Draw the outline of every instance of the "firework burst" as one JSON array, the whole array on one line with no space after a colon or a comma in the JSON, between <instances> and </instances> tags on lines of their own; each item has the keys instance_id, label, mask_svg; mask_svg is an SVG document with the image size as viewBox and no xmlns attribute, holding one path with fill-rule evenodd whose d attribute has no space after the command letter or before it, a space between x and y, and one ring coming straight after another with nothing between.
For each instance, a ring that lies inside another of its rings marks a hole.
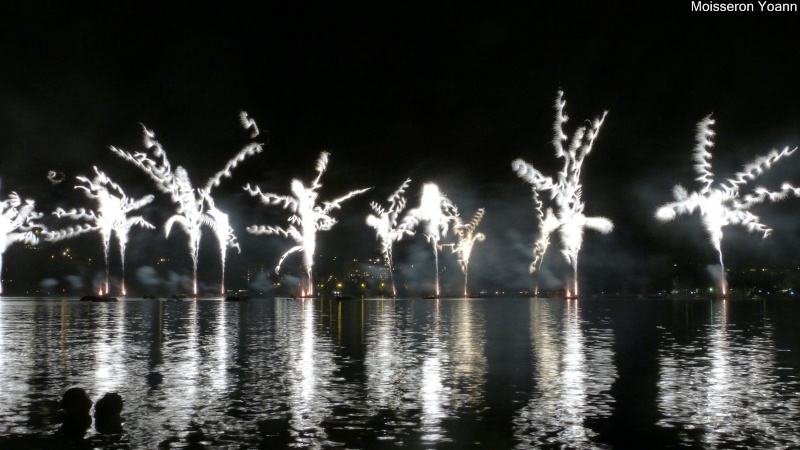
<instances>
[{"instance_id":1,"label":"firework burst","mask_svg":"<svg viewBox=\"0 0 800 450\"><path fill-rule=\"evenodd\" d=\"M561 251L565 259L573 267L573 294L578 296L578 255L582 246L584 229L588 228L607 234L613 230L613 224L609 219L602 217L588 217L584 215L585 204L582 200L582 183L580 177L583 162L591 150L607 112L590 123L590 126L578 127L570 139L563 131L563 124L569 120L564 110L563 92L559 91L555 102L556 116L553 141L556 157L563 160L563 167L555 179L546 176L522 159L518 159L512 162L512 168L517 175L532 186L534 201L539 222L539 236L534 248L534 260L530 267L532 273L538 271L550 242L550 236L555 230L559 232L562 247ZM548 192L555 209L544 210L539 195L543 192Z\"/></svg>"},{"instance_id":2,"label":"firework burst","mask_svg":"<svg viewBox=\"0 0 800 450\"><path fill-rule=\"evenodd\" d=\"M411 181L409 177L388 199L389 205L385 208L374 201L370 203L371 207L374 213L367 216L366 223L375 229L377 238L381 245L381 251L388 265L390 276L393 297L397 297L397 293L393 275L394 268L392 254L393 244L401 239L405 235L410 235L414 233L407 228L405 222L399 222L399 217L406 205L406 200L404 193Z\"/></svg>"},{"instance_id":3,"label":"firework burst","mask_svg":"<svg viewBox=\"0 0 800 450\"><path fill-rule=\"evenodd\" d=\"M322 152L316 163L317 176L309 186L304 185L301 181L296 179L292 180L290 188L292 195L280 195L272 193L264 193L257 187L251 187L249 183L244 188L250 195L258 198L266 206L279 205L291 213L288 219L289 224L286 228L274 226L254 225L247 228L248 232L255 235L280 235L293 240L296 244L281 256L275 270L279 273L284 260L291 254L297 252L302 252L303 257L304 279L301 286L301 296L314 296L314 288L312 274L314 253L316 248L316 235L318 231L329 231L337 222L330 214L335 209L341 208L341 203L353 197L369 190L370 188L354 190L343 196L330 201L324 201L318 204L319 190L322 186L320 180L327 167L329 157L329 153Z\"/></svg>"},{"instance_id":4,"label":"firework burst","mask_svg":"<svg viewBox=\"0 0 800 450\"><path fill-rule=\"evenodd\" d=\"M231 178L233 169L247 158L263 151L263 145L259 143L250 143L241 150L218 172L212 176L202 188L194 189L185 168L179 166L173 169L161 144L156 140L153 132L143 126L145 152L131 153L112 146L111 151L140 168L154 181L158 190L168 195L176 207L176 214L170 217L165 224L165 232L168 237L172 228L176 224L182 228L188 236L188 244L193 266L193 295L197 295L197 277L198 255L203 226L207 226L213 230L218 237L223 271L221 279L220 293L224 296L224 269L226 248L238 247L227 220L227 215L214 207L211 190L220 184L222 178ZM250 131L252 137L258 136L258 129L246 113L241 112L240 120L245 129Z\"/></svg>"},{"instance_id":5,"label":"firework burst","mask_svg":"<svg viewBox=\"0 0 800 450\"><path fill-rule=\"evenodd\" d=\"M0 294L3 294L2 279L3 255L9 246L16 243L22 243L34 245L39 242L37 231L46 231L47 229L43 224L36 222L44 216L35 210L35 202L31 199L22 200L16 192L11 192L6 200L0 201Z\"/></svg>"},{"instance_id":6,"label":"firework burst","mask_svg":"<svg viewBox=\"0 0 800 450\"><path fill-rule=\"evenodd\" d=\"M796 188L787 182L783 182L779 190L773 191L763 187L755 187L751 193L741 195L741 189L748 183L756 179L781 159L792 154L796 149L785 148L781 151L773 150L767 154L756 158L732 177L715 184L715 177L712 171L711 162L714 132L711 127L716 122L709 115L697 124L696 145L693 152L694 169L697 174L696 180L700 183L700 190L691 192L679 184L673 188L674 201L663 205L657 209L655 216L660 222L668 222L680 215L688 215L698 210L704 227L714 248L718 252L721 275L719 282L721 291L724 296L727 290L722 250L723 227L730 225L739 225L751 232L760 232L764 238L769 236L772 230L762 223L759 217L749 211L752 206L766 201L775 202L786 198L790 195L800 196L800 188Z\"/></svg>"},{"instance_id":7,"label":"firework burst","mask_svg":"<svg viewBox=\"0 0 800 450\"><path fill-rule=\"evenodd\" d=\"M458 213L454 204L444 195L440 191L437 185L433 183L426 183L423 188L419 207L410 210L404 219L405 227L410 230L415 230L420 226L427 241L431 244L434 255L435 265L435 297L440 297L438 254L439 241L445 236L450 227L455 221Z\"/></svg>"},{"instance_id":8,"label":"firework burst","mask_svg":"<svg viewBox=\"0 0 800 450\"><path fill-rule=\"evenodd\" d=\"M55 241L72 238L90 232L98 232L101 236L104 249L105 273L103 294L109 294L109 251L112 234L117 237L121 257L122 271L122 282L121 287L122 295L126 295L125 280L125 252L128 241L129 232L134 225L152 229L156 228L141 216L128 217L129 213L139 209L152 202L154 197L149 195L139 199L132 199L126 196L121 187L110 179L105 173L94 167L95 175L93 179L78 175L77 180L82 183L74 187L83 191L87 197L97 202L96 210L77 209L65 210L61 208L57 208L53 215L85 222L77 226L46 233L48 240Z\"/></svg>"},{"instance_id":9,"label":"firework burst","mask_svg":"<svg viewBox=\"0 0 800 450\"><path fill-rule=\"evenodd\" d=\"M454 233L457 239L457 243L445 244L440 247L448 246L457 257L462 271L464 275L464 298L468 297L468 270L471 255L475 242L483 242L486 238L484 234L475 231L484 216L484 209L480 208L476 212L471 220L465 224L461 222L460 216L456 215L455 224L453 227Z\"/></svg>"}]
</instances>

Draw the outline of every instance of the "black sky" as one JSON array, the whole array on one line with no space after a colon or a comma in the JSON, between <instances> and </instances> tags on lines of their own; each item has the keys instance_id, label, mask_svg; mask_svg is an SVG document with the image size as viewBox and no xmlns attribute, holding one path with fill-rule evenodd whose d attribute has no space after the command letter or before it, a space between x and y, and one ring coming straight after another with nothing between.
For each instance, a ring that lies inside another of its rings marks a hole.
<instances>
[{"instance_id":1,"label":"black sky","mask_svg":"<svg viewBox=\"0 0 800 450\"><path fill-rule=\"evenodd\" d=\"M714 163L720 177L733 173L759 153L800 143L800 90L797 86L800 46L795 36L800 13L692 13L690 0L631 4L609 1L569 2L270 2L257 6L226 3L170 2L12 2L4 6L0 30L0 192L4 197L12 190L36 199L41 211L76 205L82 198L70 191L75 176L100 166L135 196L156 192L145 176L109 152L108 145L141 150L141 122L156 132L174 164L185 166L196 185L201 185L248 141L238 125L238 112L245 109L258 122L268 147L220 187L217 201L228 207L239 238L251 251L230 258L233 273L253 259L276 260L291 244L276 237L248 237L243 227L255 223L281 224L282 214L267 211L239 190L247 181L286 194L291 177L309 178L320 150L332 152L324 193L331 198L357 187L374 186L373 192L344 209L340 227L319 238L341 243L358 258L376 255L373 236L362 222L370 200L383 201L406 177L413 177L415 194L424 181L436 181L468 216L478 207L486 207L486 250L476 249L476 264L503 271L475 277L476 283L529 286L525 273L536 227L528 188L510 171L510 162L519 156L552 176L559 166L551 146L554 95L562 88L566 95L569 130L608 109L609 114L583 170L587 214L611 217L618 229L610 237L587 232L580 269L603 278L656 278L682 257L716 261L694 215L664 226L652 219L656 206L669 200L674 183L694 186L691 158L695 123L711 112L718 121ZM777 231L766 242L738 228L726 228L725 249L729 267L757 264L794 265L798 259L797 200L753 210ZM798 181L798 160L791 159L762 182ZM161 238L139 231L162 251L185 252L183 237ZM65 173L68 182L53 187L45 177L49 169ZM144 213L156 223L169 213L154 207ZM6 270L26 255L22 249L7 257ZM133 251L128 264L140 266ZM341 252L335 244L322 250Z\"/></svg>"}]
</instances>

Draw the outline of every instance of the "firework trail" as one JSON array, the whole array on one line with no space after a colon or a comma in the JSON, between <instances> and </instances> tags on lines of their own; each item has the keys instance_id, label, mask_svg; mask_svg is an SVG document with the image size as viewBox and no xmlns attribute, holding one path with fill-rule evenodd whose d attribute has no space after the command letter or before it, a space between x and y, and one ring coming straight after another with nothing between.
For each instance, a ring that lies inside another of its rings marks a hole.
<instances>
[{"instance_id":1,"label":"firework trail","mask_svg":"<svg viewBox=\"0 0 800 450\"><path fill-rule=\"evenodd\" d=\"M713 145L714 132L711 128L715 122L709 115L697 124L696 145L693 152L694 170L698 175L696 179L701 185L699 191L688 192L682 185L676 185L673 189L674 201L663 205L657 209L655 216L660 222L668 222L680 215L691 214L698 208L702 223L714 247L718 252L721 271L720 289L724 296L727 292L721 244L723 236L722 228L729 225L740 225L746 228L748 232L763 232L763 238L769 236L772 230L760 222L760 218L749 211L752 206L766 201L777 202L791 195L800 196L800 188L796 188L787 182L783 183L778 191L771 191L763 187L754 187L753 192L741 196L740 189L747 183L754 180L768 170L783 157L791 155L796 149L785 148L781 151L773 150L767 154L756 158L732 177L720 182L714 188L715 177L712 171L710 150Z\"/></svg>"},{"instance_id":2,"label":"firework trail","mask_svg":"<svg viewBox=\"0 0 800 450\"><path fill-rule=\"evenodd\" d=\"M225 236L219 242L223 268L226 248L238 247L227 222L227 216L213 206L213 199L210 194L212 189L220 184L222 178L231 178L233 169L247 158L263 151L263 145L259 143L250 143L237 153L222 169L209 179L205 186L198 189L194 189L185 168L179 166L173 169L161 144L156 140L154 132L143 127L146 152L131 153L112 146L110 150L122 158L134 164L147 174L155 183L158 190L170 196L172 202L176 204L176 214L169 218L165 224L165 231L168 238L173 225L177 224L185 231L189 238L188 244L193 266L193 294L197 296L197 272L199 247L202 234L202 226L207 226L214 230L218 237ZM252 138L258 135L258 131L253 121L243 111L239 116L245 129L250 130ZM225 293L224 272L222 276L223 283L220 287L221 295ZM224 224L216 222L223 219Z\"/></svg>"},{"instance_id":3,"label":"firework trail","mask_svg":"<svg viewBox=\"0 0 800 450\"><path fill-rule=\"evenodd\" d=\"M375 229L377 238L381 245L381 251L388 265L392 288L393 297L397 296L396 288L393 276L393 263L392 252L393 244L401 239L406 234L411 235L414 233L406 227L406 223L402 222L398 222L399 215L406 206L406 199L403 195L411 180L409 177L388 199L389 205L386 209L376 202L371 202L370 205L374 213L367 216L366 223Z\"/></svg>"},{"instance_id":4,"label":"firework trail","mask_svg":"<svg viewBox=\"0 0 800 450\"><path fill-rule=\"evenodd\" d=\"M563 92L559 91L555 102L556 116L553 141L556 157L564 160L564 166L555 179L546 176L522 159L518 159L512 162L512 168L520 178L532 185L540 235L534 247L534 260L530 268L532 273L538 271L549 243L550 235L558 229L562 245L562 254L573 269L573 295L578 296L578 255L582 245L584 228L589 228L607 234L613 230L613 224L609 219L602 217L586 217L584 213L585 203L581 200L582 186L580 178L582 165L585 158L590 152L607 112L593 121L590 127L583 126L578 128L570 140L563 130L563 124L569 119L564 112ZM539 193L549 190L549 196L555 207L555 212L549 208L543 212L543 204L539 198Z\"/></svg>"},{"instance_id":5,"label":"firework trail","mask_svg":"<svg viewBox=\"0 0 800 450\"><path fill-rule=\"evenodd\" d=\"M455 222L453 229L457 239L457 243L445 244L439 247L442 248L446 246L450 247L452 252L456 254L462 271L464 274L464 298L468 297L468 269L471 253L475 242L483 242L486 236L482 233L476 233L475 230L483 218L484 212L484 208L478 209L469 223L463 224L460 219L460 216L456 215Z\"/></svg>"},{"instance_id":6,"label":"firework trail","mask_svg":"<svg viewBox=\"0 0 800 450\"><path fill-rule=\"evenodd\" d=\"M132 199L127 197L121 187L112 181L105 173L94 167L95 177L91 180L83 176L76 177L81 184L74 187L83 190L86 196L97 201L97 210L73 209L66 211L59 207L53 214L60 218L66 218L87 222L77 226L58 231L46 232L47 240L54 241L72 238L82 234L95 231L100 233L104 249L105 273L103 294L109 294L109 251L112 234L116 235L120 250L122 269L122 283L121 287L122 295L126 295L125 280L125 251L128 240L128 235L132 227L137 225L146 228L152 229L156 228L141 216L128 217L129 213L139 209L152 202L154 197L149 195L139 199Z\"/></svg>"},{"instance_id":7,"label":"firework trail","mask_svg":"<svg viewBox=\"0 0 800 450\"><path fill-rule=\"evenodd\" d=\"M236 248L239 253L241 253L241 249L230 225L229 220L229 216L215 207L213 198L205 194L205 200L208 207L205 213L213 219L207 223L218 239L221 264L221 286L223 290L222 295L224 295L224 282L225 268L227 249L231 248Z\"/></svg>"},{"instance_id":8,"label":"firework trail","mask_svg":"<svg viewBox=\"0 0 800 450\"><path fill-rule=\"evenodd\" d=\"M438 261L438 252L439 242L446 234L451 225L456 219L458 213L456 207L447 197L440 193L438 186L433 183L426 183L423 188L419 207L409 211L404 219L406 229L415 230L421 223L423 227L422 232L433 249L436 270L435 275L435 297L440 297Z\"/></svg>"},{"instance_id":9,"label":"firework trail","mask_svg":"<svg viewBox=\"0 0 800 450\"><path fill-rule=\"evenodd\" d=\"M36 229L44 231L48 230L44 225L36 222L44 216L35 210L35 202L30 199L22 200L16 192L11 192L6 200L0 201L0 294L3 294L2 283L2 277L3 257L4 253L9 246L15 243L22 243L33 245L38 244L38 239Z\"/></svg>"},{"instance_id":10,"label":"firework trail","mask_svg":"<svg viewBox=\"0 0 800 450\"><path fill-rule=\"evenodd\" d=\"M279 273L281 265L287 256L296 252L302 252L305 275L305 285L301 282L301 296L314 296L312 273L313 260L316 244L316 232L330 230L337 222L330 214L332 210L340 208L342 202L369 190L370 188L355 190L339 198L317 204L319 194L318 189L322 187L320 180L327 167L329 153L322 152L316 163L317 176L308 188L300 181L296 179L292 180L290 188L293 195L287 196L263 192L257 187L251 187L249 183L243 188L251 195L259 198L264 205L279 205L292 213L288 219L289 225L285 228L273 226L254 225L247 228L248 232L255 235L280 235L294 240L297 245L291 248L281 256L276 267L276 273Z\"/></svg>"},{"instance_id":11,"label":"firework trail","mask_svg":"<svg viewBox=\"0 0 800 450\"><path fill-rule=\"evenodd\" d=\"M551 208L547 208L543 213L541 209L537 209L539 236L534 246L533 253L534 258L529 269L530 273L540 273L541 267L543 263L545 255L550 243L550 236L558 229L561 224ZM537 278L534 295L538 297L539 288L538 277Z\"/></svg>"}]
</instances>

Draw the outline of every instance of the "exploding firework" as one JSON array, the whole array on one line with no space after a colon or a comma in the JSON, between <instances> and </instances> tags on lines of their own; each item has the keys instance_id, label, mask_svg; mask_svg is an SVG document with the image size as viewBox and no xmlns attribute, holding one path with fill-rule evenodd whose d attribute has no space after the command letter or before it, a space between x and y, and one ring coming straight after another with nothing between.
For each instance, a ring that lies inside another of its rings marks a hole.
<instances>
[{"instance_id":1,"label":"exploding firework","mask_svg":"<svg viewBox=\"0 0 800 450\"><path fill-rule=\"evenodd\" d=\"M455 224L453 227L454 233L457 238L457 242L453 244L445 244L440 247L449 246L452 252L456 254L462 271L464 274L464 296L468 298L468 268L472 250L475 242L483 242L486 236L482 233L476 233L475 230L483 218L484 213L484 209L480 208L476 212L470 222L465 224L461 222L460 216L456 215Z\"/></svg>"},{"instance_id":2,"label":"exploding firework","mask_svg":"<svg viewBox=\"0 0 800 450\"><path fill-rule=\"evenodd\" d=\"M355 190L339 198L317 204L319 195L318 191L322 186L319 181L327 167L329 153L322 152L316 164L317 176L307 188L301 181L294 179L291 183L291 189L292 195L288 196L262 192L259 187L251 187L249 183L244 188L249 194L260 199L264 205L279 205L292 213L288 219L289 225L285 228L274 226L253 225L247 228L248 232L255 235L280 235L292 239L297 245L291 248L281 256L276 267L276 273L279 273L282 263L289 254L302 251L305 276L305 283L301 283L301 296L314 296L312 275L313 259L316 246L316 232L330 230L337 222L330 214L332 210L340 208L342 202L369 190L370 188Z\"/></svg>"},{"instance_id":3,"label":"exploding firework","mask_svg":"<svg viewBox=\"0 0 800 450\"><path fill-rule=\"evenodd\" d=\"M441 193L437 185L433 183L426 183L423 188L419 207L409 211L404 219L406 229L414 230L421 225L423 234L431 245L434 255L436 272L435 273L435 296L440 297L438 254L439 242L446 234L452 223L456 220L457 210L453 203Z\"/></svg>"},{"instance_id":4,"label":"exploding firework","mask_svg":"<svg viewBox=\"0 0 800 450\"><path fill-rule=\"evenodd\" d=\"M584 228L589 228L607 234L613 230L613 224L609 219L602 217L586 217L584 213L585 203L581 200L582 186L580 178L581 170L584 159L590 152L607 112L593 121L590 127L583 126L578 128L570 140L563 130L563 124L569 119L564 112L563 92L559 91L555 102L556 116L553 141L556 157L564 160L564 164L555 181L550 177L545 176L531 165L521 159L513 160L512 167L517 175L532 186L540 234L533 251L534 260L530 267L532 273L538 271L550 241L550 236L554 231L559 230L562 247L562 254L573 269L573 294L578 296L578 255L582 245ZM549 190L549 196L555 207L555 213L552 209L543 210L543 204L539 198L539 193Z\"/></svg>"},{"instance_id":5,"label":"exploding firework","mask_svg":"<svg viewBox=\"0 0 800 450\"><path fill-rule=\"evenodd\" d=\"M241 150L225 165L223 169L210 178L204 187L195 190L185 169L179 166L173 169L161 144L156 140L153 132L144 127L144 142L147 153L140 152L130 153L112 146L111 151L140 168L154 181L158 190L168 195L177 206L176 213L165 222L165 232L168 237L174 223L178 224L187 234L189 238L188 244L193 266L193 294L197 296L197 272L199 248L203 225L210 227L218 235L223 271L220 291L224 296L224 262L226 249L238 246L227 221L227 216L213 206L213 199L210 195L212 188L219 185L223 177L230 178L233 170L248 157L262 152L264 146L259 143L250 143ZM239 116L244 127L251 131L251 137L259 135L254 123L243 111ZM221 220L226 223L217 223Z\"/></svg>"},{"instance_id":6,"label":"exploding firework","mask_svg":"<svg viewBox=\"0 0 800 450\"><path fill-rule=\"evenodd\" d=\"M381 245L381 251L388 265L390 276L393 296L396 297L397 293L393 275L393 261L392 254L393 244L401 239L405 234L412 235L412 231L407 228L405 222L398 222L399 215L406 206L406 199L403 195L411 180L409 177L388 199L389 205L385 208L375 202L371 202L371 207L374 213L367 216L366 223L375 229L377 238Z\"/></svg>"},{"instance_id":7,"label":"exploding firework","mask_svg":"<svg viewBox=\"0 0 800 450\"><path fill-rule=\"evenodd\" d=\"M55 241L71 238L89 232L99 232L103 241L105 267L104 294L109 294L109 251L112 234L117 237L120 252L122 268L122 280L121 289L122 295L126 295L125 280L125 252L128 241L128 235L133 225L151 229L156 228L141 216L128 217L129 213L139 209L152 202L154 197L149 195L139 199L132 199L127 197L121 187L112 181L105 173L94 167L95 177L91 180L83 176L76 177L80 184L74 188L83 190L88 198L96 200L97 204L96 210L72 209L68 211L58 208L53 214L57 216L87 222L77 226L58 231L46 232L48 241Z\"/></svg>"},{"instance_id":8,"label":"exploding firework","mask_svg":"<svg viewBox=\"0 0 800 450\"><path fill-rule=\"evenodd\" d=\"M6 200L0 201L0 294L3 294L2 279L3 256L5 251L11 244L18 243L23 243L33 245L38 244L37 230L47 231L46 227L36 221L43 217L43 214L35 211L35 202L30 199L22 200L16 192L11 192Z\"/></svg>"},{"instance_id":9,"label":"exploding firework","mask_svg":"<svg viewBox=\"0 0 800 450\"><path fill-rule=\"evenodd\" d=\"M718 253L721 271L720 288L724 296L727 290L721 244L723 236L722 228L728 225L740 225L746 228L748 232L761 232L765 239L773 231L760 221L760 218L749 211L752 206L766 201L775 202L783 199L792 194L796 196L800 195L800 190L785 181L778 191L771 191L763 187L756 187L752 193L741 195L740 190L744 185L760 176L783 157L791 155L796 149L785 148L781 151L773 150L767 154L758 157L731 178L721 181L714 187L715 177L712 171L710 150L713 145L714 132L711 128L715 121L709 115L698 123L696 135L696 145L693 152L694 170L698 175L696 179L701 185L699 191L688 192L682 185L677 185L672 189L675 200L658 208L655 215L659 221L668 222L680 215L691 214L698 208L702 223L714 247Z\"/></svg>"}]
</instances>

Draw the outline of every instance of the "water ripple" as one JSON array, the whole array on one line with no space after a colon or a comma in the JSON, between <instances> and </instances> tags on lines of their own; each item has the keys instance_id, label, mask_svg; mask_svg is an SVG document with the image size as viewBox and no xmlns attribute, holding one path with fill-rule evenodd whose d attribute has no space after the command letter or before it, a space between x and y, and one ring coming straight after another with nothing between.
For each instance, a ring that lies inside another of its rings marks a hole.
<instances>
[{"instance_id":1,"label":"water ripple","mask_svg":"<svg viewBox=\"0 0 800 450\"><path fill-rule=\"evenodd\" d=\"M526 406L519 410L514 420L518 448L574 448L589 449L606 447L596 441L597 433L586 424L589 419L600 419L609 417L613 411L613 399L608 393L616 377L613 349L614 337L612 331L605 327L597 327L583 321L578 301L568 300L567 309L556 309L552 300L532 299L530 306L530 332L534 366L534 391Z\"/></svg>"},{"instance_id":2,"label":"water ripple","mask_svg":"<svg viewBox=\"0 0 800 450\"><path fill-rule=\"evenodd\" d=\"M663 427L676 428L682 441L689 445L704 448L798 448L800 444L796 419L800 410L800 400L795 389L787 390L776 362L776 349L772 335L773 327L769 320L756 330L745 330L728 321L728 301L715 303L714 322L706 326L703 333L686 342L666 332L659 350L660 373L658 406L664 417L658 424Z\"/></svg>"}]
</instances>

